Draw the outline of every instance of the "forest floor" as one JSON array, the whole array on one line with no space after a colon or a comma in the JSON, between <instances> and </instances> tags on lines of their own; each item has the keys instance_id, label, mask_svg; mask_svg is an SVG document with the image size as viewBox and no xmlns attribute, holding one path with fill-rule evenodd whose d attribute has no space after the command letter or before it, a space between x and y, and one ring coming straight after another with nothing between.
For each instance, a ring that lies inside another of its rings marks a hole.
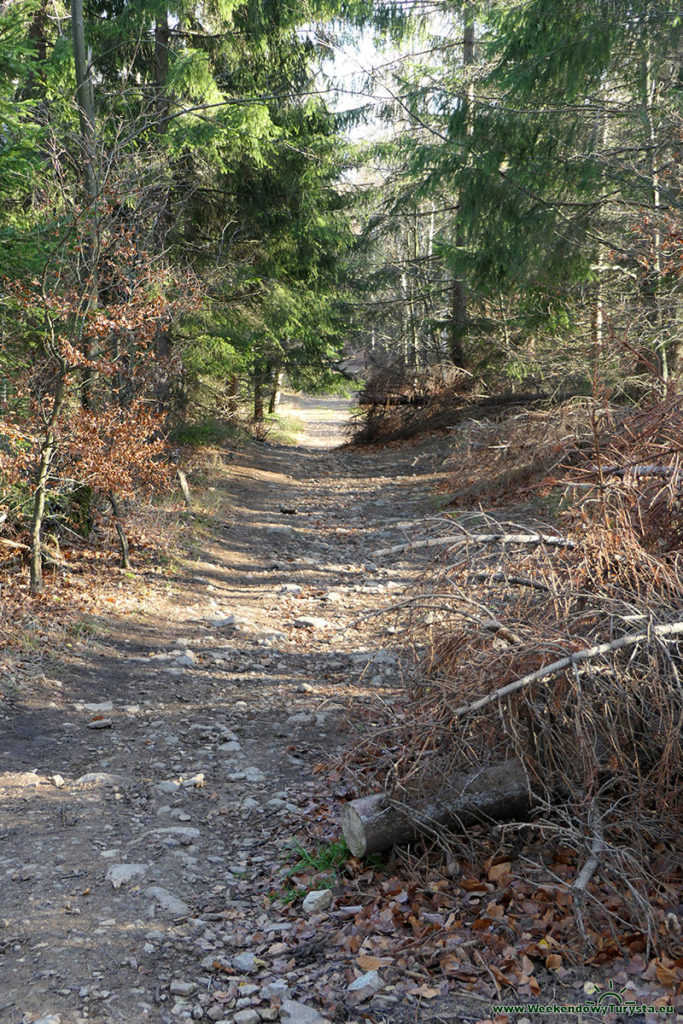
<instances>
[{"instance_id":1,"label":"forest floor","mask_svg":"<svg viewBox=\"0 0 683 1024\"><path fill-rule=\"evenodd\" d=\"M287 873L293 865L292 840L309 847L310 813L323 787L311 768L350 743L349 730L366 725L378 703L391 701L402 685L389 633L372 612L398 598L415 573L408 562L387 570L371 563L374 549L410 536L411 523L435 510L434 483L446 449L445 439L369 452L341 450L348 400L290 398L281 411L303 422L298 447L249 442L215 456L189 477L198 494L185 557L163 575L127 573L99 613L91 615L57 644L31 644L18 656L5 652L0 709L0 1023L42 1021L52 1024L198 1020L315 1022L323 985L337 995L336 1020L403 1020L398 996L380 992L370 1003L348 991L352 960L325 947L326 936L350 914L334 905L312 915L289 903ZM420 1019L414 1000L408 1020Z\"/></svg>"},{"instance_id":2,"label":"forest floor","mask_svg":"<svg viewBox=\"0 0 683 1024\"><path fill-rule=\"evenodd\" d=\"M226 1024L356 1022L399 1024L493 1019L494 986L455 982L447 995L420 969L406 986L392 934L402 906L413 906L407 885L357 866L351 877L334 879L337 795L326 766L402 696L401 664L390 617L375 613L399 601L425 564L418 551L375 565L374 551L411 538L440 505L436 490L451 443L445 436L369 450L340 449L350 404L345 400L290 397L281 410L304 427L295 447L249 442L203 455L188 472L197 503L187 518L182 548L162 574L139 569L118 575L94 611L55 641L27 643L20 653L5 650L0 703L0 1024L168 1024L181 1020L222 1021ZM331 895L313 897L314 908L304 907L302 896L331 885ZM391 894L393 909L376 909L377 888ZM373 938L363 938L371 914L379 913ZM481 959L484 982L494 977ZM420 942L399 942L409 952Z\"/></svg>"}]
</instances>

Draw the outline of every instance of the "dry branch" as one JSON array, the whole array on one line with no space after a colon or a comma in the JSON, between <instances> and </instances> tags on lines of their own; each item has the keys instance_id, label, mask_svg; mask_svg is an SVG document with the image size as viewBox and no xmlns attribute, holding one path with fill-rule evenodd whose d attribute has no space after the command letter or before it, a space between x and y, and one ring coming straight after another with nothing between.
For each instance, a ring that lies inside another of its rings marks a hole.
<instances>
[{"instance_id":1,"label":"dry branch","mask_svg":"<svg viewBox=\"0 0 683 1024\"><path fill-rule=\"evenodd\" d=\"M480 546L494 543L531 545L544 544L549 546L573 548L576 546L573 540L557 535L535 533L523 534L499 533L466 534L460 537L442 536L415 541L378 550L374 553L376 557L429 547L443 547L454 546L465 541Z\"/></svg>"},{"instance_id":2,"label":"dry branch","mask_svg":"<svg viewBox=\"0 0 683 1024\"><path fill-rule=\"evenodd\" d=\"M602 474L631 478L654 476L667 477L675 479L683 478L683 471L676 466L650 465L637 464L630 466L612 466L602 467ZM599 469L594 467L596 473Z\"/></svg>"},{"instance_id":3,"label":"dry branch","mask_svg":"<svg viewBox=\"0 0 683 1024\"><path fill-rule=\"evenodd\" d=\"M24 543L18 542L3 538L0 538L0 545L11 548L11 549L28 551L30 546Z\"/></svg>"},{"instance_id":4,"label":"dry branch","mask_svg":"<svg viewBox=\"0 0 683 1024\"><path fill-rule=\"evenodd\" d=\"M480 699L455 709L452 714L457 717L476 711L527 686L556 674L571 666L575 666L602 655L637 644L654 636L660 638L683 634L683 620L668 625L654 626L647 632L627 635L610 642L597 645L574 653L556 661L502 687Z\"/></svg>"},{"instance_id":5,"label":"dry branch","mask_svg":"<svg viewBox=\"0 0 683 1024\"><path fill-rule=\"evenodd\" d=\"M527 577L510 575L501 570L492 572L483 570L467 574L475 580L486 582L502 582L510 586L523 586L538 590L545 592L550 592L550 586Z\"/></svg>"}]
</instances>

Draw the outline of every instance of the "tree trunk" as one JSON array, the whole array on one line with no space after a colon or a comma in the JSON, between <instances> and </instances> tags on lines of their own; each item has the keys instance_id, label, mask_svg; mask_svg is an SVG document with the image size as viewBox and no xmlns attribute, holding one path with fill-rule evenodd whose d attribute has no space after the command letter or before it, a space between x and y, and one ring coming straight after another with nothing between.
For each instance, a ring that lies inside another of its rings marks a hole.
<instances>
[{"instance_id":1,"label":"tree trunk","mask_svg":"<svg viewBox=\"0 0 683 1024\"><path fill-rule=\"evenodd\" d=\"M179 467L176 471L181 490L185 503L188 508L192 506L192 500L189 485L185 474Z\"/></svg>"},{"instance_id":2,"label":"tree trunk","mask_svg":"<svg viewBox=\"0 0 683 1024\"><path fill-rule=\"evenodd\" d=\"M341 808L342 829L347 845L354 856L361 857L386 850L394 845L408 842L439 827L464 828L470 825L491 820L507 820L526 817L530 809L531 801L527 778L520 760L512 759L497 765L483 767L477 771L455 777L448 788L435 796L406 805L393 804L385 794L377 794L352 801Z\"/></svg>"},{"instance_id":3,"label":"tree trunk","mask_svg":"<svg viewBox=\"0 0 683 1024\"><path fill-rule=\"evenodd\" d=\"M38 100L36 108L37 120L41 123L46 123L47 114L46 91L46 78L45 69L47 54L47 21L46 0L41 0L35 11L33 19L28 32L28 37L35 45L35 62L31 65L25 88L20 96L21 99L33 99Z\"/></svg>"},{"instance_id":4,"label":"tree trunk","mask_svg":"<svg viewBox=\"0 0 683 1024\"><path fill-rule=\"evenodd\" d=\"M126 569L130 569L129 547L126 535L122 527L120 520L120 514L117 499L113 492L109 494L109 499L114 516L114 524L118 536L121 549L121 568Z\"/></svg>"},{"instance_id":5,"label":"tree trunk","mask_svg":"<svg viewBox=\"0 0 683 1024\"><path fill-rule=\"evenodd\" d=\"M461 277L455 277L451 285L451 314L449 338L449 355L454 367L465 368L465 359L463 343L466 334L468 318L466 289L464 281ZM459 227L456 237L456 242L459 246L463 245L462 231Z\"/></svg>"},{"instance_id":6,"label":"tree trunk","mask_svg":"<svg viewBox=\"0 0 683 1024\"><path fill-rule=\"evenodd\" d=\"M282 384L284 377L284 368L278 368L275 373L269 401L268 410L269 414L273 414L280 403L281 399Z\"/></svg>"},{"instance_id":7,"label":"tree trunk","mask_svg":"<svg viewBox=\"0 0 683 1024\"><path fill-rule=\"evenodd\" d=\"M89 312L97 302L98 289L97 257L99 228L98 223L98 189L96 172L94 96L90 71L90 61L86 59L83 10L83 0L71 0L71 20L75 74L77 85L77 101L79 118L82 170L86 209L90 227L90 239L84 251L86 266L86 292L83 304L83 317L86 318ZM84 367L83 374L82 399L84 407L92 408L94 404L94 387L97 373L93 367ZM84 354L91 360L97 357L97 342L86 337L83 343Z\"/></svg>"},{"instance_id":8,"label":"tree trunk","mask_svg":"<svg viewBox=\"0 0 683 1024\"><path fill-rule=\"evenodd\" d=\"M238 374L233 374L229 380L228 385L228 411L231 418L237 416L239 409L239 396L240 382Z\"/></svg>"},{"instance_id":9,"label":"tree trunk","mask_svg":"<svg viewBox=\"0 0 683 1024\"><path fill-rule=\"evenodd\" d=\"M65 393L65 367L61 365L55 389L51 414L48 423L44 442L42 447L34 496L31 530L30 575L30 592L35 595L43 590L41 533L45 507L47 483L52 462L56 448L56 428L64 401Z\"/></svg>"},{"instance_id":10,"label":"tree trunk","mask_svg":"<svg viewBox=\"0 0 683 1024\"><path fill-rule=\"evenodd\" d=\"M607 252L605 244L601 239L604 225L604 206L601 205L597 215L596 228L599 239L596 246L594 269L596 276L592 299L591 322L591 333L594 358L599 361L602 357L605 338L604 293L604 279L607 267ZM594 158L604 164L606 146L608 139L608 118L606 106L608 89L599 92L596 98L598 109L596 116L593 151ZM605 199L605 179L601 175L600 194L603 203Z\"/></svg>"},{"instance_id":11,"label":"tree trunk","mask_svg":"<svg viewBox=\"0 0 683 1024\"><path fill-rule=\"evenodd\" d=\"M466 283L462 276L457 276L452 279L451 290L451 322L449 334L449 352L452 363L457 367L465 368L464 342L466 338L469 320ZM475 13L473 3L467 3L463 15L463 67L465 71L474 61L475 29ZM465 110L466 131L468 135L472 132L471 118L474 95L473 84L468 82L463 102ZM458 217L456 224L455 242L458 249L464 248L466 241L464 230Z\"/></svg>"},{"instance_id":12,"label":"tree trunk","mask_svg":"<svg viewBox=\"0 0 683 1024\"><path fill-rule=\"evenodd\" d=\"M261 423L264 419L264 378L265 374L263 368L257 363L254 370L253 385L254 389L253 408L253 420Z\"/></svg>"},{"instance_id":13,"label":"tree trunk","mask_svg":"<svg viewBox=\"0 0 683 1024\"><path fill-rule=\"evenodd\" d=\"M155 72L154 95L156 123L155 128L157 134L162 137L167 133L170 104L168 90L170 36L168 12L163 10L155 24L154 35L154 68ZM156 190L158 205L154 227L154 245L157 255L164 261L168 243L167 239L171 225L171 209L170 190L163 174L162 181ZM159 360L166 360L170 355L172 346L170 332L167 327L158 324L155 335L155 354ZM171 375L167 371L160 375L155 391L156 397L160 407L164 409L168 407L172 389Z\"/></svg>"},{"instance_id":14,"label":"tree trunk","mask_svg":"<svg viewBox=\"0 0 683 1024\"><path fill-rule=\"evenodd\" d=\"M168 17L168 13L164 10L157 21L155 28L155 104L157 120L156 129L159 134L165 134L168 124L169 100L167 92L167 87L169 67L169 55L170 37Z\"/></svg>"},{"instance_id":15,"label":"tree trunk","mask_svg":"<svg viewBox=\"0 0 683 1024\"><path fill-rule=\"evenodd\" d=\"M649 156L650 197L653 210L651 221L652 225L652 251L648 254L650 266L643 283L643 293L646 305L649 309L647 315L653 335L653 347L656 353L663 382L667 382L669 378L668 354L661 311L661 298L660 294L662 258L662 244L660 218L661 196L661 188L657 162L657 132L655 120L657 85L653 72L649 41L643 71L643 93L645 117L646 138Z\"/></svg>"}]
</instances>

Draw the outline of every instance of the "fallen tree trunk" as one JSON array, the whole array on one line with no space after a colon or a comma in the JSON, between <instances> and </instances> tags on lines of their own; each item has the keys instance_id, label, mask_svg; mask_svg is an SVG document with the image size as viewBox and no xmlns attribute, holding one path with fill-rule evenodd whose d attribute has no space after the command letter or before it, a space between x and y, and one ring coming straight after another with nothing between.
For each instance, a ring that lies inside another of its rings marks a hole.
<instances>
[{"instance_id":1,"label":"fallen tree trunk","mask_svg":"<svg viewBox=\"0 0 683 1024\"><path fill-rule=\"evenodd\" d=\"M428 832L437 827L463 828L476 823L493 820L507 820L526 816L531 806L528 780L522 764L518 759L511 759L499 764L483 767L473 772L455 777L446 790L421 802L402 804L390 800L386 794L380 793L354 800L342 806L341 817L343 834L349 849L354 856L360 857L379 852L414 839L421 833Z\"/></svg>"}]
</instances>

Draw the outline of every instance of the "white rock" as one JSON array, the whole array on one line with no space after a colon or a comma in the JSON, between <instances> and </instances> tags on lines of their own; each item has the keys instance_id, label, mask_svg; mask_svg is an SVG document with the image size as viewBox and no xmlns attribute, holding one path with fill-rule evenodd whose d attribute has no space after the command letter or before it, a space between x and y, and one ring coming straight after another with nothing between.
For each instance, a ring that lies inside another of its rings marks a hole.
<instances>
[{"instance_id":1,"label":"white rock","mask_svg":"<svg viewBox=\"0 0 683 1024\"><path fill-rule=\"evenodd\" d=\"M299 712L288 716L287 722L291 725L302 725L313 724L315 721L315 714L303 712Z\"/></svg>"},{"instance_id":2,"label":"white rock","mask_svg":"<svg viewBox=\"0 0 683 1024\"><path fill-rule=\"evenodd\" d=\"M190 667L195 665L197 661L197 657L191 650L187 649L180 656L175 659L175 665L182 667Z\"/></svg>"},{"instance_id":3,"label":"white rock","mask_svg":"<svg viewBox=\"0 0 683 1024\"><path fill-rule=\"evenodd\" d=\"M196 983L176 980L171 982L169 990L171 994L183 996L188 996L194 993L198 987Z\"/></svg>"},{"instance_id":4,"label":"white rock","mask_svg":"<svg viewBox=\"0 0 683 1024\"><path fill-rule=\"evenodd\" d=\"M285 526L271 526L267 528L267 532L274 537L280 536L285 538L289 538L293 539L299 537L299 531L291 527Z\"/></svg>"},{"instance_id":5,"label":"white rock","mask_svg":"<svg viewBox=\"0 0 683 1024\"><path fill-rule=\"evenodd\" d=\"M111 728L113 725L113 719L104 717L92 720L87 723L87 728L92 729L100 729Z\"/></svg>"},{"instance_id":6,"label":"white rock","mask_svg":"<svg viewBox=\"0 0 683 1024\"><path fill-rule=\"evenodd\" d=\"M113 888L117 889L133 880L134 878L142 876L148 871L148 864L142 863L123 863L121 864L112 865L107 872L105 878L112 884Z\"/></svg>"},{"instance_id":7,"label":"white rock","mask_svg":"<svg viewBox=\"0 0 683 1024\"><path fill-rule=\"evenodd\" d=\"M56 774L52 776L53 785L58 788L62 788L65 784L64 778L60 774Z\"/></svg>"},{"instance_id":8,"label":"white rock","mask_svg":"<svg viewBox=\"0 0 683 1024\"><path fill-rule=\"evenodd\" d=\"M41 1017L33 1021L33 1024L61 1024L62 1018L60 1014L48 1014Z\"/></svg>"},{"instance_id":9,"label":"white rock","mask_svg":"<svg viewBox=\"0 0 683 1024\"><path fill-rule=\"evenodd\" d=\"M302 587L295 583L284 583L277 587L277 594L288 594L297 595L302 593Z\"/></svg>"},{"instance_id":10,"label":"white rock","mask_svg":"<svg viewBox=\"0 0 683 1024\"><path fill-rule=\"evenodd\" d=\"M266 1000L274 997L282 1000L288 996L289 992L289 987L284 979L277 979L266 984L260 990L260 998Z\"/></svg>"},{"instance_id":11,"label":"white rock","mask_svg":"<svg viewBox=\"0 0 683 1024\"><path fill-rule=\"evenodd\" d=\"M235 969L240 971L250 973L255 967L255 955L251 952L245 951L238 954L232 959L232 963Z\"/></svg>"},{"instance_id":12,"label":"white rock","mask_svg":"<svg viewBox=\"0 0 683 1024\"><path fill-rule=\"evenodd\" d=\"M245 1009L237 1012L233 1018L234 1024L260 1024L261 1018L258 1012L254 1009Z\"/></svg>"},{"instance_id":13,"label":"white rock","mask_svg":"<svg viewBox=\"0 0 683 1024\"><path fill-rule=\"evenodd\" d=\"M183 788L203 788L205 785L205 773L200 772L182 781Z\"/></svg>"},{"instance_id":14,"label":"white rock","mask_svg":"<svg viewBox=\"0 0 683 1024\"><path fill-rule=\"evenodd\" d=\"M93 785L119 787L124 784L127 780L125 776L118 774L103 772L87 773L77 779L74 786L84 786Z\"/></svg>"},{"instance_id":15,"label":"white rock","mask_svg":"<svg viewBox=\"0 0 683 1024\"><path fill-rule=\"evenodd\" d=\"M260 1007L259 1012L262 1020L267 1022L271 1021L273 1022L278 1021L280 1016L278 1007Z\"/></svg>"},{"instance_id":16,"label":"white rock","mask_svg":"<svg viewBox=\"0 0 683 1024\"><path fill-rule=\"evenodd\" d=\"M220 732L225 741L234 741L238 740L237 734L230 728L220 723L215 723L212 727L215 731Z\"/></svg>"},{"instance_id":17,"label":"white rock","mask_svg":"<svg viewBox=\"0 0 683 1024\"><path fill-rule=\"evenodd\" d=\"M113 710L113 701L106 701L99 703L85 703L79 706L79 710L81 708L87 711L94 713L109 712Z\"/></svg>"},{"instance_id":18,"label":"white rock","mask_svg":"<svg viewBox=\"0 0 683 1024\"><path fill-rule=\"evenodd\" d=\"M161 835L168 835L176 839L183 845L189 845L200 837L201 833L199 829L191 827L175 826L169 827L157 827L153 829L153 833Z\"/></svg>"},{"instance_id":19,"label":"white rock","mask_svg":"<svg viewBox=\"0 0 683 1024\"><path fill-rule=\"evenodd\" d=\"M213 954L211 954L203 958L200 964L202 970L210 972L220 968L226 968L230 969L230 964L224 960L224 959Z\"/></svg>"},{"instance_id":20,"label":"white rock","mask_svg":"<svg viewBox=\"0 0 683 1024\"><path fill-rule=\"evenodd\" d=\"M281 1006L280 1013L280 1019L283 1024L330 1024L329 1019L321 1016L315 1009L295 1000L284 999Z\"/></svg>"},{"instance_id":21,"label":"white rock","mask_svg":"<svg viewBox=\"0 0 683 1024\"><path fill-rule=\"evenodd\" d=\"M302 906L304 911L310 914L322 911L329 907L332 901L332 892L328 889L310 891L304 899Z\"/></svg>"},{"instance_id":22,"label":"white rock","mask_svg":"<svg viewBox=\"0 0 683 1024\"><path fill-rule=\"evenodd\" d=\"M315 616L302 616L294 620L294 626L301 628L322 629L331 627L331 623L327 620L321 617Z\"/></svg>"},{"instance_id":23,"label":"white rock","mask_svg":"<svg viewBox=\"0 0 683 1024\"><path fill-rule=\"evenodd\" d=\"M236 628L238 624L238 618L233 614L224 617L216 618L209 620L212 626L218 629L225 628Z\"/></svg>"},{"instance_id":24,"label":"white rock","mask_svg":"<svg viewBox=\"0 0 683 1024\"><path fill-rule=\"evenodd\" d=\"M154 790L160 795L164 795L176 792L180 788L180 784L174 780L164 780L154 786Z\"/></svg>"},{"instance_id":25,"label":"white rock","mask_svg":"<svg viewBox=\"0 0 683 1024\"><path fill-rule=\"evenodd\" d=\"M222 753L235 753L241 750L241 743L236 740L231 740L226 742L219 745L218 751Z\"/></svg>"},{"instance_id":26,"label":"white rock","mask_svg":"<svg viewBox=\"0 0 683 1024\"><path fill-rule=\"evenodd\" d=\"M379 992L386 985L376 970L365 973L351 983L348 987L348 991L354 993L362 1000L367 999Z\"/></svg>"},{"instance_id":27,"label":"white rock","mask_svg":"<svg viewBox=\"0 0 683 1024\"><path fill-rule=\"evenodd\" d=\"M244 773L244 778L248 781L254 783L259 783L265 781L266 776L258 767L248 767Z\"/></svg>"},{"instance_id":28,"label":"white rock","mask_svg":"<svg viewBox=\"0 0 683 1024\"><path fill-rule=\"evenodd\" d=\"M176 917L183 917L189 915L189 908L187 904L164 888L159 886L149 886L145 891L145 895L156 903L161 909L166 911Z\"/></svg>"}]
</instances>

